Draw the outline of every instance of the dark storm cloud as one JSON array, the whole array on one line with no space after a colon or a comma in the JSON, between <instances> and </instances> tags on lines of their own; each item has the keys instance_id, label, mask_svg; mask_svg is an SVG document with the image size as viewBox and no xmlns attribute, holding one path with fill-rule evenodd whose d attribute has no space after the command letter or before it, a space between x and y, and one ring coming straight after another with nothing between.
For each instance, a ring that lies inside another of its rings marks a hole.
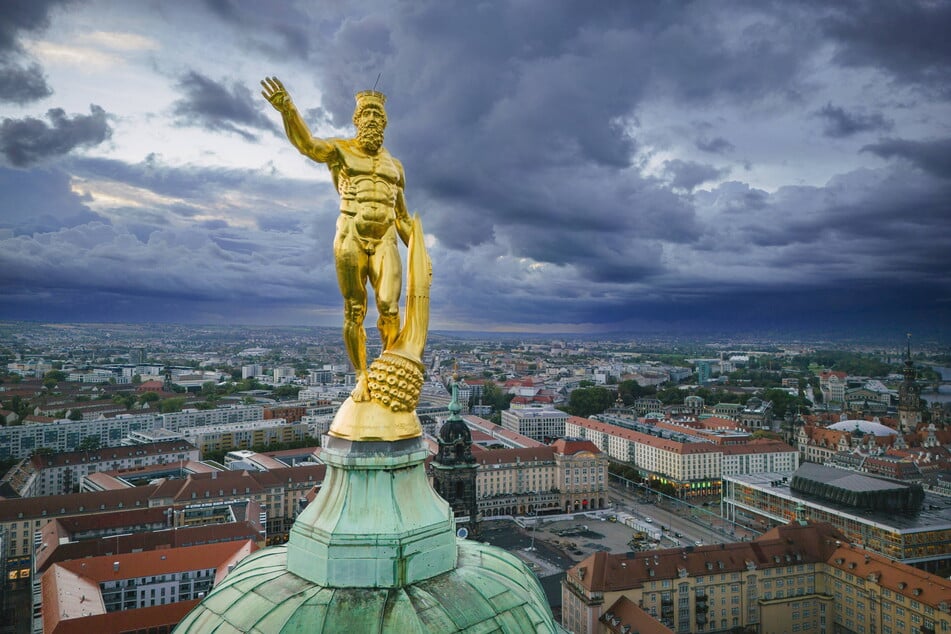
<instances>
[{"instance_id":1,"label":"dark storm cloud","mask_svg":"<svg viewBox=\"0 0 951 634\"><path fill-rule=\"evenodd\" d=\"M91 115L76 115L69 117L61 107L48 110L47 115L50 123L31 117L20 119L5 118L0 125L0 150L12 166L25 167L39 163L49 158L63 155L78 147L87 147L97 145L111 137L112 129L107 121L108 116L102 108L96 105L90 105Z\"/></svg>"},{"instance_id":2,"label":"dark storm cloud","mask_svg":"<svg viewBox=\"0 0 951 634\"><path fill-rule=\"evenodd\" d=\"M337 23L332 36L315 40L312 60L334 59L334 64L317 64L324 107L338 124L350 120L353 92L370 86L380 71L392 129L386 144L406 165L409 207L421 210L425 225L447 249L471 249L513 235L506 243L512 255L559 265L574 265L595 281L618 275L640 280L664 267L658 241L691 242L700 234L691 202L641 174L633 158L640 148L636 112L645 98L664 94L692 102L749 100L772 94L784 95L798 85L802 33L770 15L756 14L737 32L730 9L650 3L615 4L593 12L572 3L446 3L418 4L406 12L354 11ZM576 244L581 234L590 245L619 240L629 248L640 248L638 257L593 266ZM722 169L682 160L671 164L669 174L681 191L726 174ZM732 144L714 131L702 142L707 152L731 151Z\"/></svg>"},{"instance_id":3,"label":"dark storm cloud","mask_svg":"<svg viewBox=\"0 0 951 634\"><path fill-rule=\"evenodd\" d=\"M825 6L825 16L819 23L838 44L837 61L852 66L873 66L886 71L898 83L915 84L926 91L935 91L951 97L951 32L951 3L945 1L915 0L895 0L883 2L871 0L854 0Z\"/></svg>"},{"instance_id":4,"label":"dark storm cloud","mask_svg":"<svg viewBox=\"0 0 951 634\"><path fill-rule=\"evenodd\" d=\"M860 112L850 112L841 107L829 103L815 114L825 120L824 134L829 137L838 138L848 137L863 132L892 130L893 122L888 120L880 113L874 113L868 114Z\"/></svg>"},{"instance_id":5,"label":"dark storm cloud","mask_svg":"<svg viewBox=\"0 0 951 634\"><path fill-rule=\"evenodd\" d=\"M873 153L886 159L896 157L906 159L921 169L943 178L951 178L951 138L946 138L923 141L893 138L881 140L877 143L864 146L861 150Z\"/></svg>"},{"instance_id":6,"label":"dark storm cloud","mask_svg":"<svg viewBox=\"0 0 951 634\"><path fill-rule=\"evenodd\" d=\"M807 96L816 88L809 59L832 27L801 8L689 4L633 3L592 10L569 3L444 3L405 5L399 12L356 5L326 12L308 51L321 89L322 104L297 103L311 123L347 125L353 112L352 93L370 87L380 72L390 120L386 145L406 165L408 205L421 213L427 231L437 238L436 260L449 279L437 277L434 295L446 298L439 310L457 319L566 323L623 321L642 310L653 311L662 319L705 311L723 301L727 319L741 300L750 304L799 276L831 286L855 280L854 268L865 268L870 278L880 278L878 264L909 272L923 263L910 247L939 229L925 202L935 190L934 180L900 186L906 173L888 172L899 186L886 192L882 174L850 177L823 187L786 187L772 194L740 183L720 185L707 195L696 187L727 176L729 169L678 156L664 164L662 180L643 175L638 157L644 141L638 113L645 100L669 99L679 107L743 108L752 103L815 114ZM834 98L820 115L838 138L890 129L884 113L840 107ZM732 136L710 123L689 141L702 153L725 155L737 152ZM245 19L235 3L218 7L231 21ZM299 80L283 78L292 95ZM717 120L707 109L702 119Z\"/></svg>"},{"instance_id":7,"label":"dark storm cloud","mask_svg":"<svg viewBox=\"0 0 951 634\"><path fill-rule=\"evenodd\" d=\"M604 330L653 325L655 330L708 329L719 321L737 329L816 323L950 322L951 236L946 232L951 147L931 136L944 106L933 99L945 89L944 43L925 33L926 52L911 47L923 15L942 20L936 5L884 3L687 3L651 2L584 4L554 0L400 3L335 2L297 9L288 2L208 0L182 8L215 49L221 28L250 60L272 63L314 130L349 127L356 91L371 87L380 74L389 117L386 146L406 166L408 206L422 216L434 264L433 321L496 324L593 324ZM283 179L274 168L250 170L170 165L156 154L139 164L72 156L30 187L54 186L64 212L34 221L25 212L0 225L0 268L5 314L42 304L42 292L66 298L86 316L173 315L234 321L252 312L271 322L325 311L339 321L339 297L330 249L338 200L320 165L311 181ZM257 95L256 77L242 79L248 89L193 60L179 80L178 122L253 138L262 130L276 131L279 119ZM857 151L870 132L918 139L886 138ZM735 181L714 185L730 173L725 158L749 170L733 169ZM0 173L0 186L18 188L14 177ZM879 25L897 16L895 34ZM22 205L49 211L39 199Z\"/></svg>"},{"instance_id":8,"label":"dark storm cloud","mask_svg":"<svg viewBox=\"0 0 951 634\"><path fill-rule=\"evenodd\" d=\"M690 161L685 161L678 159L664 161L664 172L670 180L671 187L691 191L702 183L723 178L729 174L730 168L717 168L711 165Z\"/></svg>"},{"instance_id":9,"label":"dark storm cloud","mask_svg":"<svg viewBox=\"0 0 951 634\"><path fill-rule=\"evenodd\" d=\"M946 211L951 205L951 184L907 166L892 169L860 170L833 178L825 187L784 187L762 198L758 207L732 219L726 231L719 229L719 222L708 227L710 239L721 249L715 257L723 265L727 264L730 252L739 248L742 261L761 268L763 279L772 279L779 284L825 277L836 285L847 279L877 280L883 288L899 287L913 276L916 282L931 283L938 294L951 292L946 273L951 267L951 235L946 230ZM745 207L746 192L734 182L698 196L698 206L707 214L728 209L732 206ZM730 251L723 251L723 244L731 244Z\"/></svg>"},{"instance_id":10,"label":"dark storm cloud","mask_svg":"<svg viewBox=\"0 0 951 634\"><path fill-rule=\"evenodd\" d=\"M204 0L202 4L212 15L237 28L238 33L245 48L262 52L270 58L278 60L291 56L295 57L308 54L310 43L315 34L308 28L310 17L291 4L284 2L269 2L265 8L256 0ZM321 14L334 13L334 5L325 4L320 7Z\"/></svg>"},{"instance_id":11,"label":"dark storm cloud","mask_svg":"<svg viewBox=\"0 0 951 634\"><path fill-rule=\"evenodd\" d=\"M734 151L735 147L731 142L720 136L710 139L703 137L696 140L695 145L699 150L710 153L719 154L724 154Z\"/></svg>"},{"instance_id":12,"label":"dark storm cloud","mask_svg":"<svg viewBox=\"0 0 951 634\"><path fill-rule=\"evenodd\" d=\"M0 7L0 51L19 50L20 46L18 39L21 31L41 31L48 27L50 10L56 6L68 4L70 0L7 0Z\"/></svg>"},{"instance_id":13,"label":"dark storm cloud","mask_svg":"<svg viewBox=\"0 0 951 634\"><path fill-rule=\"evenodd\" d=\"M0 100L19 104L23 104L49 96L52 92L46 81L41 67L25 53L19 38L22 32L37 32L45 30L49 25L50 11L58 5L66 5L70 0L9 0L0 5L0 86Z\"/></svg>"},{"instance_id":14,"label":"dark storm cloud","mask_svg":"<svg viewBox=\"0 0 951 634\"><path fill-rule=\"evenodd\" d=\"M245 177L241 172L224 168L201 168L193 167L186 169L165 164L157 155L149 154L143 162L131 163L108 158L78 157L71 160L70 168L79 176L104 178L143 188L166 196L195 197L217 186L234 188L239 186Z\"/></svg>"},{"instance_id":15,"label":"dark storm cloud","mask_svg":"<svg viewBox=\"0 0 951 634\"><path fill-rule=\"evenodd\" d=\"M250 90L245 86L236 82L229 87L194 71L190 71L179 78L178 87L184 94L183 98L175 102L173 109L178 125L203 127L209 130L235 133L253 142L258 137L244 128L250 128L274 132L274 124L262 114Z\"/></svg>"},{"instance_id":16,"label":"dark storm cloud","mask_svg":"<svg viewBox=\"0 0 951 634\"><path fill-rule=\"evenodd\" d=\"M27 235L58 230L64 227L72 227L94 221L103 221L102 217L87 208L87 201L71 189L69 175L58 169L36 169L25 171L0 167L0 190L3 194L0 198L0 229L9 229L16 235Z\"/></svg>"},{"instance_id":17,"label":"dark storm cloud","mask_svg":"<svg viewBox=\"0 0 951 634\"><path fill-rule=\"evenodd\" d=\"M0 100L19 104L23 104L43 98L52 94L52 90L48 85L43 74L42 68L36 63L25 62L17 63L10 59L0 60Z\"/></svg>"}]
</instances>

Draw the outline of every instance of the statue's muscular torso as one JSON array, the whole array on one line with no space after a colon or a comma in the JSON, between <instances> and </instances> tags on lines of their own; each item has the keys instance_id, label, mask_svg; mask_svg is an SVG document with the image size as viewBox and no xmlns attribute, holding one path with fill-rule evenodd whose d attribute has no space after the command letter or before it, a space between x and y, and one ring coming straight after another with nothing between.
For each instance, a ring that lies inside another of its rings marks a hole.
<instances>
[{"instance_id":1,"label":"statue's muscular torso","mask_svg":"<svg viewBox=\"0 0 951 634\"><path fill-rule=\"evenodd\" d=\"M353 218L353 226L360 237L373 240L381 240L394 225L396 218L396 208L397 194L403 186L403 174L401 164L382 147L375 155L367 155L354 140L336 140L332 142L335 151L335 158L327 162L340 197L341 213Z\"/></svg>"}]
</instances>

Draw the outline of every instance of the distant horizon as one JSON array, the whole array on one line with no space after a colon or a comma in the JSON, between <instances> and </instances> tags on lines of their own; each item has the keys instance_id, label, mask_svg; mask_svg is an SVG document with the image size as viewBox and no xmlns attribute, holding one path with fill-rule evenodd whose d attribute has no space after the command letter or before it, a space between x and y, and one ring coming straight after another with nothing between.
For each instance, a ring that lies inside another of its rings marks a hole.
<instances>
[{"instance_id":1,"label":"distant horizon","mask_svg":"<svg viewBox=\"0 0 951 634\"><path fill-rule=\"evenodd\" d=\"M646 331L558 332L487 330L458 330L430 328L430 335L452 337L463 339L543 339L610 340L644 338L646 342L662 340L683 339L693 343L712 343L719 339L728 339L732 345L775 344L795 344L866 345L873 344L900 350L908 344L907 331L897 329L893 331L859 334L854 329L844 333L821 331L790 333L777 333L771 330L755 331L696 331L690 332ZM136 322L112 321L14 320L0 319L0 329L18 324L29 324L35 326L78 326L98 327L109 325L117 327L127 326L138 327L158 326L183 328L243 329L254 330L279 329L324 331L335 334L341 332L341 326L289 324L204 323L161 321L142 321ZM951 346L951 339L946 334L925 333L912 333L911 344L914 353L916 346ZM379 337L373 327L366 329L370 343L379 343Z\"/></svg>"}]
</instances>

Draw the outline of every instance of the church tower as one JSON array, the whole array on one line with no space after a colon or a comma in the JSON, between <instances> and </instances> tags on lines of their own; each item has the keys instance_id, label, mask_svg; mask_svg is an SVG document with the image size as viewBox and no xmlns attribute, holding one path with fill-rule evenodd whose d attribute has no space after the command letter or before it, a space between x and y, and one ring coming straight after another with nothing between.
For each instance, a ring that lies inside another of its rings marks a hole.
<instances>
[{"instance_id":1,"label":"church tower","mask_svg":"<svg viewBox=\"0 0 951 634\"><path fill-rule=\"evenodd\" d=\"M905 434L915 431L921 420L921 411L920 388L916 382L917 374L910 355L910 335L907 343L905 364L903 372L903 381L899 388L899 402L898 409L900 433Z\"/></svg>"},{"instance_id":2,"label":"church tower","mask_svg":"<svg viewBox=\"0 0 951 634\"><path fill-rule=\"evenodd\" d=\"M458 401L458 385L454 378L452 386L452 399L448 407L450 415L440 430L438 439L439 449L431 464L433 471L433 486L437 493L448 502L456 518L468 516L470 531L477 532L478 509L476 491L476 479L478 466L471 452L472 439L469 428L460 416L461 406Z\"/></svg>"}]
</instances>

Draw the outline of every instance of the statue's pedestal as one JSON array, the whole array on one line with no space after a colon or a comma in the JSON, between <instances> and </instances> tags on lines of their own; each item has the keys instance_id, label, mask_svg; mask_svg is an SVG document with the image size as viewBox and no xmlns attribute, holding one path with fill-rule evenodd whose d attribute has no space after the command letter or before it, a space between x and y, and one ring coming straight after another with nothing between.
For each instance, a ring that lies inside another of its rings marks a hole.
<instances>
[{"instance_id":1,"label":"statue's pedestal","mask_svg":"<svg viewBox=\"0 0 951 634\"><path fill-rule=\"evenodd\" d=\"M435 494L426 477L424 463L428 453L421 437L393 442L351 441L325 435L321 458L328 466L328 471L318 496L294 522L287 548L288 571L324 587L396 588L448 572L456 566L455 521L447 503Z\"/></svg>"}]
</instances>

